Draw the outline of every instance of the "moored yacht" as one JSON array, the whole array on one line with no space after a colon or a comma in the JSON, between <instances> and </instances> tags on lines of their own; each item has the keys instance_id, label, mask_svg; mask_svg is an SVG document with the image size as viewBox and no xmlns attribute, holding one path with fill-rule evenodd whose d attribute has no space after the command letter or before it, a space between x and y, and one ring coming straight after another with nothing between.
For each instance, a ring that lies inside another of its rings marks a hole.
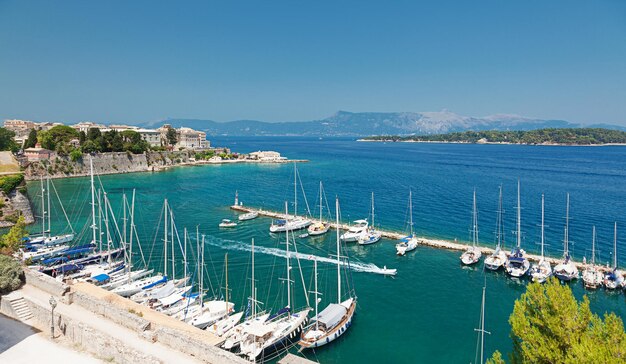
<instances>
[{"instance_id":1,"label":"moored yacht","mask_svg":"<svg viewBox=\"0 0 626 364\"><path fill-rule=\"evenodd\" d=\"M528 271L530 267L530 264L528 260L525 256L525 251L521 247L521 213L520 190L520 183L518 179L517 209L517 244L508 257L505 266L506 271L511 277L518 278L524 276Z\"/></svg>"},{"instance_id":2,"label":"moored yacht","mask_svg":"<svg viewBox=\"0 0 626 364\"><path fill-rule=\"evenodd\" d=\"M478 242L478 221L476 203L476 192L474 189L473 197L472 230L471 228L472 238L472 245L461 255L460 259L463 264L467 265L471 265L475 264L481 259L482 253L479 247L477 246Z\"/></svg>"},{"instance_id":3,"label":"moored yacht","mask_svg":"<svg viewBox=\"0 0 626 364\"><path fill-rule=\"evenodd\" d=\"M418 245L418 240L413 231L412 205L412 192L410 188L409 193L409 224L408 222L409 230L409 234L405 237L400 240L396 245L397 255L404 256L406 253L416 249Z\"/></svg>"},{"instance_id":4,"label":"moored yacht","mask_svg":"<svg viewBox=\"0 0 626 364\"><path fill-rule=\"evenodd\" d=\"M369 225L367 220L362 219L360 220L354 220L354 225L350 227L348 231L344 233L340 236L340 239L345 242L354 242L358 241L358 239L366 234Z\"/></svg>"},{"instance_id":5,"label":"moored yacht","mask_svg":"<svg viewBox=\"0 0 626 364\"><path fill-rule=\"evenodd\" d=\"M583 272L582 277L583 283L585 288L590 289L595 289L603 284L603 275L600 269L595 263L595 243L596 237L595 226L593 226L592 239L592 251L591 264L586 264L586 260L587 259L583 258L583 264L585 264L585 268Z\"/></svg>"},{"instance_id":6,"label":"moored yacht","mask_svg":"<svg viewBox=\"0 0 626 364\"><path fill-rule=\"evenodd\" d=\"M530 272L533 281L541 283L545 282L552 274L552 268L549 262L545 259L544 252L544 196L542 193L542 211L541 234L541 257L539 262L531 267Z\"/></svg>"},{"instance_id":7,"label":"moored yacht","mask_svg":"<svg viewBox=\"0 0 626 364\"><path fill-rule=\"evenodd\" d=\"M569 192L567 195L566 220L566 225L564 231L564 260L560 263L555 266L554 271L554 275L558 278L563 281L569 281L573 279L577 279L579 274L578 268L572 259L568 248L569 228Z\"/></svg>"},{"instance_id":8,"label":"moored yacht","mask_svg":"<svg viewBox=\"0 0 626 364\"><path fill-rule=\"evenodd\" d=\"M502 186L500 186L499 193L499 199L497 216L496 231L496 239L497 243L495 251L489 256L485 259L484 263L486 268L493 271L500 269L505 263L507 259L507 255L502 248L503 238L503 221L502 214L503 216L502 201Z\"/></svg>"}]
</instances>

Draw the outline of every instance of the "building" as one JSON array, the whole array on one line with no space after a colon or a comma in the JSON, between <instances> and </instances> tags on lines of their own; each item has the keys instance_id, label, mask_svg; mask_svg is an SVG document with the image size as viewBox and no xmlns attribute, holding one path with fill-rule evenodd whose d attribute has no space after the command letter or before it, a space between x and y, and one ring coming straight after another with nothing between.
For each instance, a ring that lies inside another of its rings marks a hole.
<instances>
[{"instance_id":1,"label":"building","mask_svg":"<svg viewBox=\"0 0 626 364\"><path fill-rule=\"evenodd\" d=\"M24 150L24 155L30 163L31 162L45 160L50 159L55 156L55 152L41 147L38 142L34 148L28 148Z\"/></svg>"},{"instance_id":2,"label":"building","mask_svg":"<svg viewBox=\"0 0 626 364\"><path fill-rule=\"evenodd\" d=\"M13 138L18 145L22 145L28 137L30 130L35 129L35 122L29 121L12 119L10 120L4 120L4 127L9 130L14 132L15 134L14 138Z\"/></svg>"},{"instance_id":3,"label":"building","mask_svg":"<svg viewBox=\"0 0 626 364\"><path fill-rule=\"evenodd\" d=\"M286 160L286 158L281 156L280 153L273 151L259 151L255 152L249 153L248 158L253 160L266 161L273 161Z\"/></svg>"},{"instance_id":4,"label":"building","mask_svg":"<svg viewBox=\"0 0 626 364\"><path fill-rule=\"evenodd\" d=\"M70 126L80 132L83 131L81 132L87 133L89 129L95 128L100 129L101 133L102 132L109 130L105 125L92 122L81 122Z\"/></svg>"},{"instance_id":5,"label":"building","mask_svg":"<svg viewBox=\"0 0 626 364\"><path fill-rule=\"evenodd\" d=\"M197 131L186 127L182 127L177 130L177 141L176 148L195 149L207 149L211 146L208 140L206 140L206 133L201 131Z\"/></svg>"},{"instance_id":6,"label":"building","mask_svg":"<svg viewBox=\"0 0 626 364\"><path fill-rule=\"evenodd\" d=\"M162 144L161 134L158 130L154 129L136 129L138 130L134 130L140 134L142 139L149 143L149 145L154 147L163 145Z\"/></svg>"}]
</instances>

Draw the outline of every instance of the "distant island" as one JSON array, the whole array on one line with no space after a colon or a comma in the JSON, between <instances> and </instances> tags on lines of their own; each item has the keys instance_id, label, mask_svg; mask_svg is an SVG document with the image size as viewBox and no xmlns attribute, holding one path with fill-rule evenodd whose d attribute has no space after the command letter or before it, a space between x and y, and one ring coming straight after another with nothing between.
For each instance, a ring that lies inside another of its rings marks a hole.
<instances>
[{"instance_id":1,"label":"distant island","mask_svg":"<svg viewBox=\"0 0 626 364\"><path fill-rule=\"evenodd\" d=\"M374 136L358 139L361 141L381 141L404 142L435 142L458 143L493 144L513 144L536 145L595 145L622 144L626 145L626 132L618 130L613 130L601 128L546 128L537 130L523 131L499 131L495 130L485 131L470 131L431 135L411 136Z\"/></svg>"}]
</instances>

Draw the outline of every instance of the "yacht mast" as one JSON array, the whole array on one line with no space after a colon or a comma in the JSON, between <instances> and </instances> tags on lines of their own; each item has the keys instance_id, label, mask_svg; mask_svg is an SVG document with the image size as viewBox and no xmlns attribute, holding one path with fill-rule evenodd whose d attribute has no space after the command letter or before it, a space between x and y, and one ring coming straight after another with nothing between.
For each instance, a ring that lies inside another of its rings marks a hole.
<instances>
[{"instance_id":1,"label":"yacht mast","mask_svg":"<svg viewBox=\"0 0 626 364\"><path fill-rule=\"evenodd\" d=\"M204 282L203 284L204 278L204 269L205 249L205 236L203 233L202 237L201 248L201 252L202 260L201 267L200 286L200 293L199 291L200 299L200 303L201 307L204 307L204 299L203 301L204 295Z\"/></svg>"},{"instance_id":2,"label":"yacht mast","mask_svg":"<svg viewBox=\"0 0 626 364\"><path fill-rule=\"evenodd\" d=\"M174 238L174 231L175 229L173 212L170 207L170 217L171 245L171 254L172 274L172 279L175 279L175 259Z\"/></svg>"},{"instance_id":3,"label":"yacht mast","mask_svg":"<svg viewBox=\"0 0 626 364\"><path fill-rule=\"evenodd\" d=\"M254 238L252 238L252 241L251 246L252 246L251 250L252 272L251 289L252 303L252 317L256 317L256 305L255 284L255 279L254 258Z\"/></svg>"},{"instance_id":4,"label":"yacht mast","mask_svg":"<svg viewBox=\"0 0 626 364\"><path fill-rule=\"evenodd\" d=\"M499 200L497 218L497 230L496 234L497 240L497 247L499 248L501 247L502 233L503 228L502 223L502 185L500 185L499 192Z\"/></svg>"},{"instance_id":5,"label":"yacht mast","mask_svg":"<svg viewBox=\"0 0 626 364\"><path fill-rule=\"evenodd\" d=\"M228 253L226 253L225 256L225 271L226 287L225 302L226 308L226 312L227 316L229 314L228 305L228 293L229 295L228 288Z\"/></svg>"},{"instance_id":6,"label":"yacht mast","mask_svg":"<svg viewBox=\"0 0 626 364\"><path fill-rule=\"evenodd\" d=\"M483 291L482 298L481 309L480 328L474 330L480 332L480 359L479 363L483 364L484 360L484 335L485 333L490 334L490 332L485 330L484 328L485 314L485 292L486 288L487 287L483 286Z\"/></svg>"},{"instance_id":7,"label":"yacht mast","mask_svg":"<svg viewBox=\"0 0 626 364\"><path fill-rule=\"evenodd\" d=\"M595 224L592 229L592 266L595 265L595 237L596 239Z\"/></svg>"},{"instance_id":8,"label":"yacht mast","mask_svg":"<svg viewBox=\"0 0 626 364\"><path fill-rule=\"evenodd\" d=\"M45 238L46 234L45 224L46 222L46 216L45 195L45 191L43 181L43 174L40 179L41 189L41 194L42 214L42 237Z\"/></svg>"},{"instance_id":9,"label":"yacht mast","mask_svg":"<svg viewBox=\"0 0 626 364\"><path fill-rule=\"evenodd\" d=\"M46 181L47 201L48 209L47 213L48 221L48 237L50 237L51 233L51 210L50 191L50 178L48 175Z\"/></svg>"},{"instance_id":10,"label":"yacht mast","mask_svg":"<svg viewBox=\"0 0 626 364\"><path fill-rule=\"evenodd\" d=\"M617 222L615 222L614 225L614 268L616 269L618 265L617 264L617 226Z\"/></svg>"},{"instance_id":11,"label":"yacht mast","mask_svg":"<svg viewBox=\"0 0 626 364\"><path fill-rule=\"evenodd\" d=\"M318 282L317 263L317 259L314 259L314 268L315 288L315 293L314 291L315 297L315 315L316 319L318 316ZM319 330L319 324L317 319L316 320L316 331Z\"/></svg>"},{"instance_id":12,"label":"yacht mast","mask_svg":"<svg viewBox=\"0 0 626 364\"><path fill-rule=\"evenodd\" d=\"M375 215L374 198L374 192L372 192L371 195L372 215L372 231L375 227Z\"/></svg>"},{"instance_id":13,"label":"yacht mast","mask_svg":"<svg viewBox=\"0 0 626 364\"><path fill-rule=\"evenodd\" d=\"M521 213L520 192L520 182L518 178L518 183L517 204L517 248L520 248L521 244Z\"/></svg>"},{"instance_id":14,"label":"yacht mast","mask_svg":"<svg viewBox=\"0 0 626 364\"><path fill-rule=\"evenodd\" d=\"M566 202L566 223L564 235L564 254L566 258L569 256L568 245L569 225L569 193L567 193Z\"/></svg>"},{"instance_id":15,"label":"yacht mast","mask_svg":"<svg viewBox=\"0 0 626 364\"><path fill-rule=\"evenodd\" d=\"M544 196L542 192L541 197L541 259L543 262L543 250L544 232Z\"/></svg>"},{"instance_id":16,"label":"yacht mast","mask_svg":"<svg viewBox=\"0 0 626 364\"><path fill-rule=\"evenodd\" d=\"M168 206L167 199L165 199L164 202L164 275L167 276L168 254Z\"/></svg>"},{"instance_id":17,"label":"yacht mast","mask_svg":"<svg viewBox=\"0 0 626 364\"><path fill-rule=\"evenodd\" d=\"M290 267L289 246L289 228L287 228L286 233L286 252L287 274L287 300L288 302L287 307L291 308L291 291L290 284L291 286L290 273ZM286 215L288 215L288 205L286 201L285 203L285 207Z\"/></svg>"},{"instance_id":18,"label":"yacht mast","mask_svg":"<svg viewBox=\"0 0 626 364\"><path fill-rule=\"evenodd\" d=\"M336 222L337 226L336 231L337 256L337 267L338 299L338 303L341 304L341 277L340 272L341 274L340 245L340 236L339 232L340 228L339 221L339 200L336 196Z\"/></svg>"},{"instance_id":19,"label":"yacht mast","mask_svg":"<svg viewBox=\"0 0 626 364\"><path fill-rule=\"evenodd\" d=\"M472 234L473 246L476 247L478 240L477 212L476 203L476 191L474 188L473 197L473 227Z\"/></svg>"},{"instance_id":20,"label":"yacht mast","mask_svg":"<svg viewBox=\"0 0 626 364\"><path fill-rule=\"evenodd\" d=\"M320 223L322 220L322 203L323 205L322 197L322 193L323 189L322 185L322 181L320 181L319 201L320 207Z\"/></svg>"},{"instance_id":21,"label":"yacht mast","mask_svg":"<svg viewBox=\"0 0 626 364\"><path fill-rule=\"evenodd\" d=\"M297 165L294 161L294 218L298 217L297 216L297 169Z\"/></svg>"},{"instance_id":22,"label":"yacht mast","mask_svg":"<svg viewBox=\"0 0 626 364\"><path fill-rule=\"evenodd\" d=\"M413 226L412 207L412 191L410 187L409 201L410 219L410 235L412 238L413 234Z\"/></svg>"},{"instance_id":23,"label":"yacht mast","mask_svg":"<svg viewBox=\"0 0 626 364\"><path fill-rule=\"evenodd\" d=\"M130 229L129 250L129 262L128 260L129 268L128 270L129 274L129 283L130 281L130 274L132 265L133 237L133 232L135 228L134 222L134 218L135 196L135 189L133 189L132 199L131 203L130 224Z\"/></svg>"},{"instance_id":24,"label":"yacht mast","mask_svg":"<svg viewBox=\"0 0 626 364\"><path fill-rule=\"evenodd\" d=\"M97 228L96 222L95 205L95 193L94 186L93 165L93 161L91 155L90 157L90 174L91 190L91 194L92 216L92 226L93 237L92 235L93 244L96 244L97 240L96 232Z\"/></svg>"},{"instance_id":25,"label":"yacht mast","mask_svg":"<svg viewBox=\"0 0 626 364\"><path fill-rule=\"evenodd\" d=\"M185 226L184 231L184 253L183 251L184 258L183 256L184 264L184 276L185 282L187 279L187 229Z\"/></svg>"}]
</instances>

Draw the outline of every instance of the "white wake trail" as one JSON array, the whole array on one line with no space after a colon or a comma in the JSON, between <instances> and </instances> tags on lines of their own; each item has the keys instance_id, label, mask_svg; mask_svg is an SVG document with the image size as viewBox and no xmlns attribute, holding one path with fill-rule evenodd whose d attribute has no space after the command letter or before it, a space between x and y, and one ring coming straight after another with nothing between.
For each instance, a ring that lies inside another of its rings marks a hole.
<instances>
[{"instance_id":1,"label":"white wake trail","mask_svg":"<svg viewBox=\"0 0 626 364\"><path fill-rule=\"evenodd\" d=\"M252 246L248 244L237 241L214 238L205 240L205 244L207 244L224 249L231 250L250 252L252 251ZM378 274L385 274L384 270L373 263L349 262L342 261L339 263L343 266L347 266L355 272L364 272ZM291 258L297 258L303 260L318 260L316 261L336 265L338 260L330 258L290 251L288 256ZM260 246L255 245L254 252L286 258L287 255L286 251L279 249Z\"/></svg>"}]
</instances>

